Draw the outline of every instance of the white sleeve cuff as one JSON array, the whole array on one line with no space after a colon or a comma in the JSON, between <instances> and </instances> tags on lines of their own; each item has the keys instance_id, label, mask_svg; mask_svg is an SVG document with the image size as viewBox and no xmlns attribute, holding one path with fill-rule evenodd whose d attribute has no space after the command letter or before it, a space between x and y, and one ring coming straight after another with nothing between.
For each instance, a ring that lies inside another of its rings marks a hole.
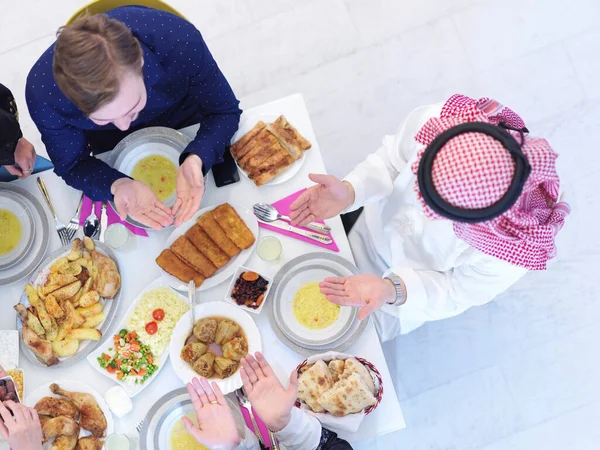
<instances>
[{"instance_id":1,"label":"white sleeve cuff","mask_svg":"<svg viewBox=\"0 0 600 450\"><path fill-rule=\"evenodd\" d=\"M401 309L406 310L415 308L419 310L423 309L427 303L427 293L423 283L416 270L409 268L400 268L396 269L391 269L385 272L384 277L387 277L394 273L404 281L406 288L406 303L400 306Z\"/></svg>"},{"instance_id":2,"label":"white sleeve cuff","mask_svg":"<svg viewBox=\"0 0 600 450\"><path fill-rule=\"evenodd\" d=\"M287 426L280 431L276 433L276 435L283 447L289 450L313 450L317 448L320 442L322 429L320 422L315 418L300 410L299 408L293 407L291 413L291 419Z\"/></svg>"},{"instance_id":3,"label":"white sleeve cuff","mask_svg":"<svg viewBox=\"0 0 600 450\"><path fill-rule=\"evenodd\" d=\"M347 208L341 213L345 213L356 210L362 206L366 203L365 194L365 189L364 184L360 177L353 171L346 176L343 180L351 184L354 190L355 195L353 204Z\"/></svg>"}]
</instances>

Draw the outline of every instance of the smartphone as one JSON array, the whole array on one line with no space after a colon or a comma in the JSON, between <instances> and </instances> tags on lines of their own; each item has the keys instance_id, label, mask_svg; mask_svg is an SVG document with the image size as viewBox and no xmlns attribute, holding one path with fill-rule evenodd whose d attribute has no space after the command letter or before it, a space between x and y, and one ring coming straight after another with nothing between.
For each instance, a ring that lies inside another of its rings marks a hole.
<instances>
[{"instance_id":1,"label":"smartphone","mask_svg":"<svg viewBox=\"0 0 600 450\"><path fill-rule=\"evenodd\" d=\"M230 152L230 146L225 149L224 162L213 165L212 170L216 186L221 187L229 185L234 183L239 182L240 178L237 166Z\"/></svg>"}]
</instances>

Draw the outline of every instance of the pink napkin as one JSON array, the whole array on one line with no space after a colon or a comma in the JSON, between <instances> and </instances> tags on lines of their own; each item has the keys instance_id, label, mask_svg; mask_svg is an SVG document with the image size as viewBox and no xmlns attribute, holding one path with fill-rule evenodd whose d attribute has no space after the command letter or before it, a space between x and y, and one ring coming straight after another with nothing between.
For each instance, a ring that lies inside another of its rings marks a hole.
<instances>
[{"instance_id":1,"label":"pink napkin","mask_svg":"<svg viewBox=\"0 0 600 450\"><path fill-rule=\"evenodd\" d=\"M339 248L336 244L332 235L332 244L324 244L288 231L277 228L269 224L259 221L259 227L280 233L287 236L330 250L335 252L339 252ZM289 216L290 210L290 205L307 189L303 189L272 204L279 212L280 214ZM302 227L298 227L309 231L313 231ZM320 223L324 223L321 220Z\"/></svg>"},{"instance_id":2,"label":"pink napkin","mask_svg":"<svg viewBox=\"0 0 600 450\"><path fill-rule=\"evenodd\" d=\"M114 223L121 223L131 232L136 235L144 237L148 236L147 232L143 229L130 224L121 220L118 214L113 209L110 203L108 201L106 204L107 221L107 225L110 225ZM86 196L83 200L80 212L79 221L80 226L83 226L86 218L88 217L92 210L92 206L94 207L94 211L99 220L101 217L101 202L94 202Z\"/></svg>"},{"instance_id":3,"label":"pink napkin","mask_svg":"<svg viewBox=\"0 0 600 450\"><path fill-rule=\"evenodd\" d=\"M268 429L254 410L252 410L264 444L265 444L267 448L271 447ZM240 410L243 416L245 421L248 428L252 431L254 430L252 422L248 410L240 405Z\"/></svg>"}]
</instances>

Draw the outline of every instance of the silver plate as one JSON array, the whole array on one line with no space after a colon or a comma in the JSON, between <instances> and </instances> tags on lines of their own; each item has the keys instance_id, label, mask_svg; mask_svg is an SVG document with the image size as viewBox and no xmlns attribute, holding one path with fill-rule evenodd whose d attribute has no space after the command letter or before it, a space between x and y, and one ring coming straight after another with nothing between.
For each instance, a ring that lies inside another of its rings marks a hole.
<instances>
[{"instance_id":1,"label":"silver plate","mask_svg":"<svg viewBox=\"0 0 600 450\"><path fill-rule=\"evenodd\" d=\"M359 270L349 262L340 256L323 252L314 252L297 257L285 264L275 277L267 300L271 327L283 343L294 351L304 355L310 355L330 350L343 351L354 343L362 334L369 320L359 321L354 309L352 319L349 325L343 328L343 332L326 341L308 344L304 341L296 338L294 334L289 331L280 316L277 306L280 302L277 297L282 295L282 290L289 276L294 274L299 268L309 262L311 267L325 266L331 271L332 275L341 276L352 274L358 274ZM347 269L349 273L339 273L331 268L332 262Z\"/></svg>"},{"instance_id":2,"label":"silver plate","mask_svg":"<svg viewBox=\"0 0 600 450\"><path fill-rule=\"evenodd\" d=\"M20 187L7 183L0 183L0 190L12 193L26 204L32 215L35 231L28 253L18 263L0 271L0 285L7 285L19 281L33 272L45 255L49 244L49 217L39 201L31 193Z\"/></svg>"},{"instance_id":3,"label":"silver plate","mask_svg":"<svg viewBox=\"0 0 600 450\"><path fill-rule=\"evenodd\" d=\"M180 388L169 393L158 399L144 418L142 428L140 432L140 449L149 450L168 450L170 447L169 443L171 430L176 421L185 415L193 412L193 406L186 388ZM238 429L242 435L244 435L245 423L243 417L237 404L228 397L225 397L229 406L232 410Z\"/></svg>"},{"instance_id":4,"label":"silver plate","mask_svg":"<svg viewBox=\"0 0 600 450\"><path fill-rule=\"evenodd\" d=\"M2 255L4 256L0 259L5 262L0 263L0 270L4 270L14 266L23 260L30 249L35 238L35 224L33 214L30 207L25 202L22 197L10 191L0 190L0 197L8 198L14 202L19 206L26 218L28 224L27 228L29 229L29 235L22 236L21 239L25 239L27 241L19 249L19 245L7 255ZM9 254L15 252L12 256Z\"/></svg>"},{"instance_id":5,"label":"silver plate","mask_svg":"<svg viewBox=\"0 0 600 450\"><path fill-rule=\"evenodd\" d=\"M176 130L165 127L149 127L137 131L122 139L110 153L106 161L108 165L118 170L127 157L135 151L139 146L153 143L166 145L179 154L183 153L185 149L191 141L188 137ZM146 229L151 229L151 228L136 221L129 217L125 220L134 226ZM116 212L116 207L113 200L109 200L111 205ZM167 202L167 206L171 207L175 200L173 198L171 202Z\"/></svg>"},{"instance_id":6,"label":"silver plate","mask_svg":"<svg viewBox=\"0 0 600 450\"><path fill-rule=\"evenodd\" d=\"M50 368L63 368L68 367L83 359L101 343L101 341L81 341L78 351L72 356L61 358L59 363L51 366L47 366L38 360L34 353L23 342L21 348L25 356L30 362L39 367ZM104 308L105 318L98 329L100 330L103 336L108 336L108 331L120 307L120 301L122 289L122 279L121 282L121 287L115 298L108 300L100 300L105 302ZM28 280L29 284L36 284L42 272L46 270L58 257L66 256L70 251L73 246L69 245L61 248L54 252L42 261ZM101 252L115 261L120 274L121 272L117 258L111 249L102 243L95 241L96 248ZM20 301L20 303L28 307L30 304L27 298L25 291L23 291ZM16 321L17 329L20 334L22 343L22 323L17 315Z\"/></svg>"}]
</instances>

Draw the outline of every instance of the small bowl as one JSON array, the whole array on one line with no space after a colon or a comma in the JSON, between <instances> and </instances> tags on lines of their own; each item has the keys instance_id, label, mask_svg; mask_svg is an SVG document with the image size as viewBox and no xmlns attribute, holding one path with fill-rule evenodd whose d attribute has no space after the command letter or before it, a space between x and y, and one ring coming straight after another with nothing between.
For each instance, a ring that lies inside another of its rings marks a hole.
<instances>
[{"instance_id":1,"label":"small bowl","mask_svg":"<svg viewBox=\"0 0 600 450\"><path fill-rule=\"evenodd\" d=\"M255 314L260 314L268 298L268 295L272 286L273 279L263 275L259 272L250 268L243 266L239 266L231 280L227 293L225 297L225 301L234 305L248 312ZM248 307L244 305L239 305L232 299L231 294L234 288L236 282L242 273L247 271L251 271L257 273L268 282L267 289L264 293L265 297L262 303L258 308L254 309Z\"/></svg>"}]
</instances>

